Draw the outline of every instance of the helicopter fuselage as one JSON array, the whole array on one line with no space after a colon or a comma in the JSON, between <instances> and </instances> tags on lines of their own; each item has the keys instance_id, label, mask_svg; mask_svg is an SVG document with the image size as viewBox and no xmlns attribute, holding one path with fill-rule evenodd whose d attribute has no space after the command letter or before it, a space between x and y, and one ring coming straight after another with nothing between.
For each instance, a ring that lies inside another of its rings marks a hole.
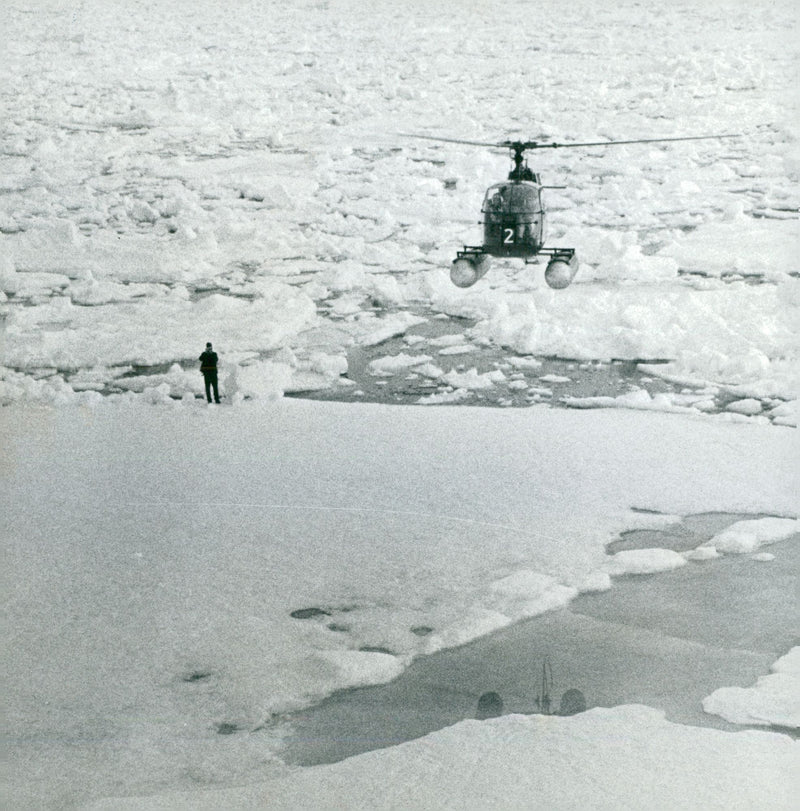
<instances>
[{"instance_id":1,"label":"helicopter fuselage","mask_svg":"<svg viewBox=\"0 0 800 811\"><path fill-rule=\"evenodd\" d=\"M451 269L451 280L457 287L470 287L486 274L490 265L489 257L520 258L527 261L539 255L550 256L544 279L550 287L561 289L569 285L577 272L578 264L574 249L566 248L545 248L546 228L546 217L541 195L542 186L537 175L524 167L515 175L513 171L508 180L495 184L487 189L481 210L483 215L483 244L479 246L466 246L458 253Z\"/></svg>"},{"instance_id":2,"label":"helicopter fuselage","mask_svg":"<svg viewBox=\"0 0 800 811\"><path fill-rule=\"evenodd\" d=\"M545 213L541 197L541 187L537 180L510 180L493 185L486 192L482 208L484 236L482 251L493 256L523 258L536 255L543 247L546 230Z\"/></svg>"}]
</instances>

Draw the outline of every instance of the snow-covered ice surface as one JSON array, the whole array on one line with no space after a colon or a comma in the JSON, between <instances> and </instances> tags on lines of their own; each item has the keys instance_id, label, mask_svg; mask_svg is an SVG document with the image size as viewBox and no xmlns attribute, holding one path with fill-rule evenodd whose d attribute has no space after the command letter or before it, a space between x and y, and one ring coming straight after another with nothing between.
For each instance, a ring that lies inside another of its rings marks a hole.
<instances>
[{"instance_id":1,"label":"snow-covered ice surface","mask_svg":"<svg viewBox=\"0 0 800 811\"><path fill-rule=\"evenodd\" d=\"M474 811L490 808L522 810L533 807L638 811L642 809L789 809L795 807L797 783L790 785L785 776L798 768L797 745L785 737L756 732L732 734L670 724L653 709L634 705L614 710L593 710L573 718L512 715L487 721L467 721L431 735L418 742L364 754L337 764L301 770L268 784L228 790L94 803L90 811L133 809L286 809L467 809Z\"/></svg>"},{"instance_id":2,"label":"snow-covered ice surface","mask_svg":"<svg viewBox=\"0 0 800 811\"><path fill-rule=\"evenodd\" d=\"M783 428L619 411L430 409L288 400L215 409L178 403L171 407L101 400L91 408L16 406L0 410L2 435L10 438L3 462L2 528L6 546L7 612L13 656L6 660L12 795L31 807L60 806L86 798L257 781L282 771L273 754L280 744L276 715L311 704L336 689L390 680L415 656L464 642L566 602L579 591L608 587L607 563L640 572L640 562L605 555L604 545L625 529L647 526L664 526L664 517L709 510L788 516L796 507L796 433ZM331 615L326 624L301 619L313 609ZM786 744L763 737L766 751Z\"/></svg>"},{"instance_id":3,"label":"snow-covered ice surface","mask_svg":"<svg viewBox=\"0 0 800 811\"><path fill-rule=\"evenodd\" d=\"M721 533L711 538L703 547L713 547L717 552L730 553L741 553L754 552L763 545L775 542L800 531L800 522L796 519L764 518L753 520L741 521L734 524Z\"/></svg>"},{"instance_id":4,"label":"snow-covered ice surface","mask_svg":"<svg viewBox=\"0 0 800 811\"><path fill-rule=\"evenodd\" d=\"M755 686L750 688L722 688L716 691L703 702L704 711L720 715L733 723L768 725L796 729L800 728L800 647L796 647L775 663L770 674L760 678Z\"/></svg>"},{"instance_id":5,"label":"snow-covered ice surface","mask_svg":"<svg viewBox=\"0 0 800 811\"><path fill-rule=\"evenodd\" d=\"M647 710L625 708L548 721L552 746L527 733L542 721L516 718L459 725L423 741L333 767L285 776L264 720L344 686L390 679L415 655L478 636L609 582L609 572L650 572L682 564L666 550L606 557L603 544L643 522L633 506L679 516L710 509L796 520L796 426L798 375L798 44L795 4L721 0L699 3L493 2L275 2L10 0L0 33L0 377L4 542L11 655L5 661L11 747L8 806L63 808L111 795L162 794L154 804L265 805L261 791L224 798L164 794L278 777L266 790L274 807L303 807L302 795L342 808L341 788L371 807L378 778L387 804L468 807L470 797L525 806L537 790L546 807L583 808L583 787L599 779L607 807L641 807L642 790L660 807L786 806L791 741L772 733L728 735L673 726ZM539 267L501 261L470 291L449 284L448 265L461 244L476 242L481 193L507 171L507 159L489 150L403 138L408 131L486 141L520 137L558 141L742 133L736 140L537 152L530 161L550 184L550 244L576 247L583 263L572 287L550 291ZM378 380L416 375L423 403L562 403L581 410L395 409L279 402L283 393L330 389L357 396L348 364L357 349ZM640 366L630 390L560 396L575 371L541 364L548 355L596 366L618 358ZM235 407L208 414L194 401L202 386L195 359L208 339L222 353L221 389ZM781 532L764 524L741 527L694 552L695 558L757 550ZM534 759L530 780L496 768L484 796L457 775L488 748L501 763ZM425 333L390 356L381 347L442 317L464 328L463 341ZM350 614L348 634L291 618L291 611L316 607ZM607 744L625 739L617 760Z\"/></svg>"}]
</instances>

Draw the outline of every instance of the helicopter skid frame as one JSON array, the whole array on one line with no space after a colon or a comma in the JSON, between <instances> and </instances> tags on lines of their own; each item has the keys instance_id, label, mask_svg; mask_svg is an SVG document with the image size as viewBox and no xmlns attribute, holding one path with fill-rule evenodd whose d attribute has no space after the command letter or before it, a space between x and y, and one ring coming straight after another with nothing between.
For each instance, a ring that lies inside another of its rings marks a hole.
<instances>
[{"instance_id":1,"label":"helicopter skid frame","mask_svg":"<svg viewBox=\"0 0 800 811\"><path fill-rule=\"evenodd\" d=\"M541 255L550 257L551 261L556 260L563 261L569 263L575 255L576 251L572 248L541 248L535 255L524 258L525 264L534 264L537 256Z\"/></svg>"},{"instance_id":2,"label":"helicopter skid frame","mask_svg":"<svg viewBox=\"0 0 800 811\"><path fill-rule=\"evenodd\" d=\"M476 259L485 255L490 255L482 247L470 246L464 246L463 250L457 251L456 260L463 259Z\"/></svg>"},{"instance_id":3,"label":"helicopter skid frame","mask_svg":"<svg viewBox=\"0 0 800 811\"><path fill-rule=\"evenodd\" d=\"M524 260L525 264L534 264L539 255L547 256L554 260L564 261L568 263L573 259L576 251L572 248L546 248L544 247L520 257ZM485 256L490 256L497 255L487 250L482 246L464 246L463 250L457 251L456 257L456 261L462 259L475 260ZM513 256L509 256L504 258L514 258Z\"/></svg>"}]
</instances>

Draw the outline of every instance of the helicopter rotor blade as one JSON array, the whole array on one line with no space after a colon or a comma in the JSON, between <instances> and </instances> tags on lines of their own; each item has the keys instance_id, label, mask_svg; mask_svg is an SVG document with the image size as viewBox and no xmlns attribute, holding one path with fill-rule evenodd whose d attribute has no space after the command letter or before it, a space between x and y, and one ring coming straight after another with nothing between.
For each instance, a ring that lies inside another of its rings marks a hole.
<instances>
[{"instance_id":1,"label":"helicopter rotor blade","mask_svg":"<svg viewBox=\"0 0 800 811\"><path fill-rule=\"evenodd\" d=\"M434 141L469 145L500 148L507 148L507 143L496 143L457 139L407 133L398 133L398 135L405 137L409 137Z\"/></svg>"},{"instance_id":2,"label":"helicopter rotor blade","mask_svg":"<svg viewBox=\"0 0 800 811\"><path fill-rule=\"evenodd\" d=\"M645 143L659 143L685 141L693 141L741 137L740 133L730 134L715 134L711 135L621 140L609 141L563 143L542 143L534 141L516 141L488 142L406 133L398 133L400 136L442 142L496 148L511 149L521 153L528 150L586 147L600 147L614 145L623 145Z\"/></svg>"},{"instance_id":3,"label":"helicopter rotor blade","mask_svg":"<svg viewBox=\"0 0 800 811\"><path fill-rule=\"evenodd\" d=\"M742 134L717 134L711 135L665 138L639 139L609 141L562 143L514 142L508 141L499 145L513 149L530 150L548 148L558 148L589 147L646 143L654 143L703 140L738 137Z\"/></svg>"}]
</instances>

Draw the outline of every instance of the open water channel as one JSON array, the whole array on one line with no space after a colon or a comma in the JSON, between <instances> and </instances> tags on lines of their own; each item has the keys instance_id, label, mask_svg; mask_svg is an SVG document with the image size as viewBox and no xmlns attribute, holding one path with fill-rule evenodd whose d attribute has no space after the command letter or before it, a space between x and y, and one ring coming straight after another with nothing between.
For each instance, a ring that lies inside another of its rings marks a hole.
<instances>
[{"instance_id":1,"label":"open water channel","mask_svg":"<svg viewBox=\"0 0 800 811\"><path fill-rule=\"evenodd\" d=\"M675 405L697 406L707 413L720 413L741 397L735 387L695 385L689 386L658 374L658 368L668 360L657 358L584 360L547 356L519 355L511 350L475 338L473 320L417 311L416 315L426 319L399 335L369 346L354 345L347 352L347 374L338 385L316 390L287 392L287 396L321 400L402 404L455 404L494 407L524 407L543 404L553 407L598 407L586 398L613 398L633 392L645 392L652 398L660 394L670 395ZM497 375L488 386L475 385L475 378L493 373ZM766 396L761 405L766 416L779 402ZM413 365L414 357L429 360L423 365ZM403 358L407 365L390 363ZM428 371L431 367L439 371L438 376Z\"/></svg>"},{"instance_id":2,"label":"open water channel","mask_svg":"<svg viewBox=\"0 0 800 811\"><path fill-rule=\"evenodd\" d=\"M488 693L497 694L488 714L560 712L567 690L580 690L587 707L640 703L664 710L669 721L728 729L741 729L702 710L702 700L721 686L750 686L798 641L797 583L800 576L800 535L768 547L774 559L767 561L739 554L693 563L667 573L620 576L609 591L581 595L565 608L542 614L460 647L417 658L400 677L386 685L340 691L319 704L282 721L288 730L283 756L288 762L306 765L334 762L365 751L402 743L467 718L482 717L479 700ZM735 521L756 516L707 514L686 517L682 523L661 531L625 532L608 550L655 547L691 550ZM307 621L326 621L321 614ZM798 730L779 730L796 736Z\"/></svg>"}]
</instances>

